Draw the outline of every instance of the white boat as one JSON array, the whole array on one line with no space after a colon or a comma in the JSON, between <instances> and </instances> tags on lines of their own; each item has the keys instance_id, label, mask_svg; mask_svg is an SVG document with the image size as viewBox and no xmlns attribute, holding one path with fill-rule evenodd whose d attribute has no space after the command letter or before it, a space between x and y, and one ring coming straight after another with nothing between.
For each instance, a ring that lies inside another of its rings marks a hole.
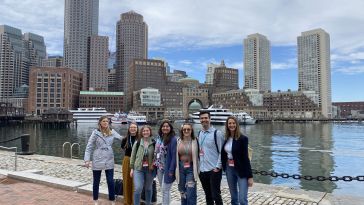
<instances>
[{"instance_id":1,"label":"white boat","mask_svg":"<svg viewBox=\"0 0 364 205\"><path fill-rule=\"evenodd\" d=\"M128 123L132 122L136 122L138 124L145 124L147 123L146 116L133 111L132 111L128 113L127 118Z\"/></svg>"},{"instance_id":2,"label":"white boat","mask_svg":"<svg viewBox=\"0 0 364 205\"><path fill-rule=\"evenodd\" d=\"M204 111L209 112L211 117L211 123L214 124L221 124L225 123L227 118L230 116L234 116L239 120L239 124L255 124L256 122L257 121L245 112L239 112L235 113L230 111L229 109L225 109L221 107L217 108L213 107L213 105L208 108L204 108L199 111L192 114L190 114L190 116L193 120L194 123L200 123L199 116L199 112Z\"/></svg>"},{"instance_id":3,"label":"white boat","mask_svg":"<svg viewBox=\"0 0 364 205\"><path fill-rule=\"evenodd\" d=\"M249 113L243 112L236 112L232 114L239 120L239 124L252 125L256 123L256 119L255 119L248 114Z\"/></svg>"},{"instance_id":4,"label":"white boat","mask_svg":"<svg viewBox=\"0 0 364 205\"><path fill-rule=\"evenodd\" d=\"M127 118L127 114L125 113L116 112L112 118L111 117L111 122L115 124L126 124L128 123Z\"/></svg>"},{"instance_id":5,"label":"white boat","mask_svg":"<svg viewBox=\"0 0 364 205\"><path fill-rule=\"evenodd\" d=\"M76 110L69 110L72 114L73 112L73 119L77 121L79 123L97 123L100 117L103 116L109 116L113 114L108 113L105 108L97 108L93 107L95 108L79 108Z\"/></svg>"}]
</instances>

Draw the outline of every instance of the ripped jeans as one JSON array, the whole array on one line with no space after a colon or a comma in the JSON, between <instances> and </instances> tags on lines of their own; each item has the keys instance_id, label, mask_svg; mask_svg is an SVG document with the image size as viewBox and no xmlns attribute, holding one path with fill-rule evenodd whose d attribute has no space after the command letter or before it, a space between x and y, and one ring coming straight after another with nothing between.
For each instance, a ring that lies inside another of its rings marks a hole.
<instances>
[{"instance_id":1,"label":"ripped jeans","mask_svg":"<svg viewBox=\"0 0 364 205\"><path fill-rule=\"evenodd\" d=\"M179 163L179 177L180 179L178 183L178 190L180 191L181 195L181 205L196 205L197 203L197 183L195 179L194 178L193 169L193 165L191 161L190 166L189 168L184 168L184 164L181 160Z\"/></svg>"}]
</instances>

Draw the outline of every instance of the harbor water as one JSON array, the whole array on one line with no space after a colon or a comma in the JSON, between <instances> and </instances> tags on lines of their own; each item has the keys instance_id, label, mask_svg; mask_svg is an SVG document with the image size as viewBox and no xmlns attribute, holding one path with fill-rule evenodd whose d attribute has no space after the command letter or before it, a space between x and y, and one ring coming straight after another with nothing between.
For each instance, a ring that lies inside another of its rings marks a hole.
<instances>
[{"instance_id":1,"label":"harbor water","mask_svg":"<svg viewBox=\"0 0 364 205\"><path fill-rule=\"evenodd\" d=\"M290 175L296 174L304 176L336 176L340 177L345 176L364 176L364 123L353 122L337 123L308 122L303 123L272 122L270 123L263 123L241 127L242 132L248 136L250 144L253 150L252 168L261 171L274 171L278 173L286 173ZM66 128L53 127L45 126L39 123L19 123L15 124L0 125L0 141L5 141L19 136L25 133L31 135L30 149L38 154L56 156L62 156L64 151L65 157L70 157L70 146L66 145L63 150L63 144L67 142L80 144L80 150L74 145L73 155L82 159L87 141L96 124L84 124L72 125ZM355 180L349 182L339 181L335 182L287 178L255 175L254 180L261 183L281 185L296 188L348 195L359 196L364 192L364 182L360 182ZM123 156L123 154L120 148L120 144L117 140L114 144L114 148L116 163L120 164ZM127 131L127 125L112 125L120 134L125 135ZM12 147L13 146L21 147L20 140L0 144L0 146ZM195 133L202 128L200 124L194 124ZM153 135L157 134L158 126L153 126ZM224 126L214 126L223 131L224 131ZM181 124L175 124L175 129L179 128Z\"/></svg>"}]
</instances>

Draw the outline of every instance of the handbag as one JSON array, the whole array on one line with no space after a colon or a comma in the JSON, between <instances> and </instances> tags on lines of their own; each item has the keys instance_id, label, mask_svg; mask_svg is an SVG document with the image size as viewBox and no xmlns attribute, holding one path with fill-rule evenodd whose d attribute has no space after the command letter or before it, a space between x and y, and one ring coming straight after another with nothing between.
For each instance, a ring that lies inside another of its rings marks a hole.
<instances>
[{"instance_id":1,"label":"handbag","mask_svg":"<svg viewBox=\"0 0 364 205\"><path fill-rule=\"evenodd\" d=\"M123 195L123 183L122 179L114 179L114 185L115 195Z\"/></svg>"}]
</instances>

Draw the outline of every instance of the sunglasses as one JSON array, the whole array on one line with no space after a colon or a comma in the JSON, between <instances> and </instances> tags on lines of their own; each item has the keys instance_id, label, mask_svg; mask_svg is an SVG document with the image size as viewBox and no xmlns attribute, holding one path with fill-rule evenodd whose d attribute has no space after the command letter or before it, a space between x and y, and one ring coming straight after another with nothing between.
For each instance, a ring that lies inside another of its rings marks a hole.
<instances>
[{"instance_id":1,"label":"sunglasses","mask_svg":"<svg viewBox=\"0 0 364 205\"><path fill-rule=\"evenodd\" d=\"M192 130L190 128L181 129L185 132L190 131Z\"/></svg>"}]
</instances>

